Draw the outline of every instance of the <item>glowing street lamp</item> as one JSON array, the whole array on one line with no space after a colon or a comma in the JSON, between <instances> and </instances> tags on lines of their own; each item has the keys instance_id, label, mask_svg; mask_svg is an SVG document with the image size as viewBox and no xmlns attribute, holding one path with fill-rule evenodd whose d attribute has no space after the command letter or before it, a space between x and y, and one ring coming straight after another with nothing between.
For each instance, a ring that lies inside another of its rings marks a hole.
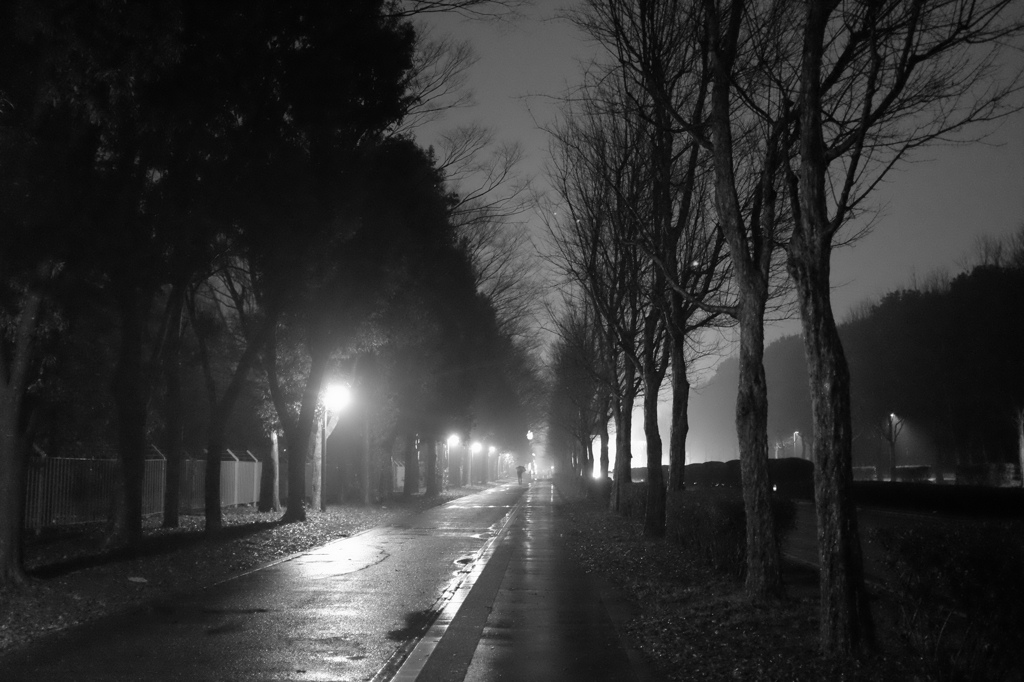
<instances>
[{"instance_id":1,"label":"glowing street lamp","mask_svg":"<svg viewBox=\"0 0 1024 682\"><path fill-rule=\"evenodd\" d=\"M321 395L321 401L324 408L322 420L320 465L321 469L320 492L320 511L326 511L326 497L327 429L327 422L330 415L339 413L351 403L352 395L350 387L344 384L329 384Z\"/></svg>"},{"instance_id":2,"label":"glowing street lamp","mask_svg":"<svg viewBox=\"0 0 1024 682\"><path fill-rule=\"evenodd\" d=\"M323 396L323 403L326 411L332 413L336 413L346 408L352 399L352 395L350 387L344 384L331 384L325 390Z\"/></svg>"}]
</instances>

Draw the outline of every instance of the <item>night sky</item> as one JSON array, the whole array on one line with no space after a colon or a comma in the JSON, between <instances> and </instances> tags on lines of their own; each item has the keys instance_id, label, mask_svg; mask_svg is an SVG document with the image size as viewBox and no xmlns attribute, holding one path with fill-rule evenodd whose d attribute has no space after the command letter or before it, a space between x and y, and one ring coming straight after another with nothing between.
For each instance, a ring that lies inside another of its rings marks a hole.
<instances>
[{"instance_id":1,"label":"night sky","mask_svg":"<svg viewBox=\"0 0 1024 682\"><path fill-rule=\"evenodd\" d=\"M878 213L874 230L852 247L837 250L832 259L833 304L837 320L842 321L852 308L941 271L953 276L961 271L980 235L1000 237L1013 233L1024 221L1024 113L1019 113L995 125L972 128L971 137L988 136L983 143L926 147L893 172L873 196L873 206ZM578 80L584 64L592 60L600 49L558 15L574 5L575 0L537 0L515 24L472 21L449 15L430 17L432 30L470 41L478 58L469 75L475 106L452 112L417 132L421 142L429 146L441 131L473 121L494 129L500 141L520 141L527 155L523 169L541 191L547 187L544 168L548 154L548 138L540 127L551 122L558 110L558 98ZM733 429L721 432L692 423L693 461L735 450ZM800 332L800 322L795 318L768 324L767 342ZM639 403L633 417L633 455L642 455L645 444ZM665 394L659 414L663 440L668 444L670 398ZM542 215L528 217L533 230L541 241L545 230ZM700 391L691 396L691 418L700 414ZM710 367L695 378L699 384L713 377ZM1007 69L1024 67L1023 50Z\"/></svg>"},{"instance_id":2,"label":"night sky","mask_svg":"<svg viewBox=\"0 0 1024 682\"><path fill-rule=\"evenodd\" d=\"M851 307L927 276L940 268L954 275L979 235L1006 236L1024 222L1024 114L1019 113L1000 124L973 130L991 134L985 143L927 148L900 167L874 195L874 204L882 213L874 232L851 248L838 250L833 259L833 302L840 321ZM521 141L528 155L526 172L535 176L538 187L546 187L543 170L547 152L547 136L538 126L550 122L557 109L557 97L579 79L580 64L595 56L597 48L557 14L573 5L575 0L539 0L513 25L461 20L454 16L431 17L430 24L435 30L470 40L479 59L471 71L469 83L475 94L476 106L452 113L420 132L420 140L428 145L439 130L474 120L496 130L500 139ZM788 321L769 333L770 338L800 331L797 321ZM540 219L533 217L537 231L542 231ZM1024 66L1023 54L1016 67Z\"/></svg>"}]
</instances>

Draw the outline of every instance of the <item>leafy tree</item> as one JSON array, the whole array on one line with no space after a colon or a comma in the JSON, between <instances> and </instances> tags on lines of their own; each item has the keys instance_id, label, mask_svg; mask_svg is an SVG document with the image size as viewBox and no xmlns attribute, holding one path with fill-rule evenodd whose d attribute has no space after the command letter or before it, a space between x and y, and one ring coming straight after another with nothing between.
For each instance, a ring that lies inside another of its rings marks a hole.
<instances>
[{"instance_id":1,"label":"leafy tree","mask_svg":"<svg viewBox=\"0 0 1024 682\"><path fill-rule=\"evenodd\" d=\"M173 57L173 35L176 25L164 2L117 12L109 2L6 4L1 18L4 68L0 77L0 144L4 222L3 264L5 297L3 353L4 379L0 456L4 485L12 486L0 518L0 553L4 581L21 581L17 543L23 487L23 458L26 451L24 401L33 362L33 342L43 309L44 282L57 272L94 270L97 247L109 246L108 237L134 218L131 210L115 215L109 191L116 188L120 208L142 198L138 190L148 184L144 173L115 179L117 160L138 132L132 114L140 90L153 80L155 71ZM120 70L110 68L115 57L125 61ZM123 467L129 481L134 471L130 463ZM118 377L125 379L131 370L126 364Z\"/></svg>"}]
</instances>

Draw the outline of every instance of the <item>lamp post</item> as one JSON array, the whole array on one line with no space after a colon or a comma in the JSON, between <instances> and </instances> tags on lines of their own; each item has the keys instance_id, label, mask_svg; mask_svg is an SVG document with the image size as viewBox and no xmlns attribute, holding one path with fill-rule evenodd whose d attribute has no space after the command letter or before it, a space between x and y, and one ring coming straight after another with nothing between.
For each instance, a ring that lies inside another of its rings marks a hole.
<instances>
[{"instance_id":1,"label":"lamp post","mask_svg":"<svg viewBox=\"0 0 1024 682\"><path fill-rule=\"evenodd\" d=\"M883 437L889 442L890 454L889 462L890 474L890 481L894 483L897 479L896 445L898 436L902 429L904 420L900 418L894 413L890 413L887 423L887 433L883 432Z\"/></svg>"},{"instance_id":2,"label":"lamp post","mask_svg":"<svg viewBox=\"0 0 1024 682\"><path fill-rule=\"evenodd\" d=\"M340 413L351 401L351 389L345 384L331 384L324 391L322 395L323 413L322 422L320 464L321 473L320 482L320 511L326 511L326 463L327 441L328 434L327 427L328 415Z\"/></svg>"}]
</instances>

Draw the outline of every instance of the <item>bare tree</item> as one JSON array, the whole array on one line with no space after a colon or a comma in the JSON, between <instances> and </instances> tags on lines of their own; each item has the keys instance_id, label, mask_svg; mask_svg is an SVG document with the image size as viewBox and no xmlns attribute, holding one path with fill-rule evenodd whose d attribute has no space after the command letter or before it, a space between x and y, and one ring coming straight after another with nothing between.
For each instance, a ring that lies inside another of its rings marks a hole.
<instances>
[{"instance_id":1,"label":"bare tree","mask_svg":"<svg viewBox=\"0 0 1024 682\"><path fill-rule=\"evenodd\" d=\"M793 68L798 78L787 99L794 103L795 154L788 168L789 190L796 224L788 248L788 268L796 287L808 362L814 426L815 495L818 518L822 593L821 646L826 653L855 652L872 639L872 622L863 585L862 561L855 511L850 493L852 471L849 372L830 304L830 255L843 227L861 208L868 196L890 169L916 147L947 138L971 123L994 119L1016 108L1019 75L1001 81L996 75L1009 40L1021 36L1020 5L1010 0L902 0L842 3L830 0L806 4L779 36L793 36Z\"/></svg>"},{"instance_id":2,"label":"bare tree","mask_svg":"<svg viewBox=\"0 0 1024 682\"><path fill-rule=\"evenodd\" d=\"M214 534L222 528L221 501L220 497L221 461L224 452L227 423L244 386L251 369L255 366L277 320L259 310L252 290L251 273L241 260L228 258L212 276L192 288L187 298L187 309L198 343L199 355L210 403L210 417L207 436L207 455L205 471L205 531ZM212 357L209 336L214 327L221 340L221 351L232 358L226 363L219 363L217 368L231 367L220 388ZM204 316L209 322L202 322Z\"/></svg>"},{"instance_id":3,"label":"bare tree","mask_svg":"<svg viewBox=\"0 0 1024 682\"><path fill-rule=\"evenodd\" d=\"M739 22L723 21L721 9L715 3L645 2L638 0L590 0L575 18L602 43L634 86L630 91L636 106L649 102L646 116L663 135L688 136L690 156L678 214L694 220L700 207L694 203L699 156L709 155L720 239L729 246L735 302L700 300L707 276L717 267L716 257L665 263L678 315L686 311L724 313L737 318L740 328L740 381L736 412L747 523L747 592L754 599L768 598L781 590L780 563L769 501L767 430L767 390L762 360L764 318L780 266L778 246L785 223L778 196L785 150L786 120L773 78L751 77L750 63L777 61L774 44L748 32L740 37ZM742 97L731 97L733 87L742 88ZM685 285L687 276L696 288L689 291ZM663 246L659 251L663 258L671 253Z\"/></svg>"},{"instance_id":4,"label":"bare tree","mask_svg":"<svg viewBox=\"0 0 1024 682\"><path fill-rule=\"evenodd\" d=\"M652 127L652 217L641 234L643 248L659 268L669 290L660 301L667 321L672 372L672 408L668 496L685 491L685 442L688 431L689 367L692 357L702 353L699 330L719 322L721 314L732 310L725 306L729 272L722 233L716 226L710 201L710 158L701 141L686 131L699 127L704 118L709 82L702 64L707 58L692 37L692 28L675 2L639 3L599 0L588 2L570 15L574 22L605 46L623 78L634 84L627 103ZM681 116L692 124L681 128L675 119Z\"/></svg>"},{"instance_id":5,"label":"bare tree","mask_svg":"<svg viewBox=\"0 0 1024 682\"><path fill-rule=\"evenodd\" d=\"M456 13L469 19L494 19L507 20L515 18L523 7L530 4L531 0L388 0L388 14L393 17L409 18L417 16L440 13Z\"/></svg>"},{"instance_id":6,"label":"bare tree","mask_svg":"<svg viewBox=\"0 0 1024 682\"><path fill-rule=\"evenodd\" d=\"M747 526L747 593L754 599L770 598L782 590L781 565L770 502L770 486L768 478L767 387L763 363L765 314L771 294L773 269L787 222L781 211L779 193L788 140L788 105L779 95L781 84L776 77L762 78L752 65L778 65L786 55L776 53L777 45L766 38L785 17L767 13L749 21L760 28L755 31L741 21L746 10L742 1L727 3L704 2L702 21L708 47L707 61L711 85L707 130L715 169L715 201L720 227L728 242L738 297L735 314L740 326L740 375L736 409Z\"/></svg>"},{"instance_id":7,"label":"bare tree","mask_svg":"<svg viewBox=\"0 0 1024 682\"><path fill-rule=\"evenodd\" d=\"M904 419L897 417L896 413L891 413L885 420L880 431L881 436L889 445L889 465L890 481L897 482L897 440L902 430L904 423Z\"/></svg>"},{"instance_id":8,"label":"bare tree","mask_svg":"<svg viewBox=\"0 0 1024 682\"><path fill-rule=\"evenodd\" d=\"M404 119L394 126L393 135L408 134L420 126L438 119L447 111L469 106L473 103L473 96L466 86L466 72L477 60L470 43L447 36L434 37L429 28L421 24L417 28L415 52L412 68L408 77L408 84L410 104Z\"/></svg>"},{"instance_id":9,"label":"bare tree","mask_svg":"<svg viewBox=\"0 0 1024 682\"><path fill-rule=\"evenodd\" d=\"M20 294L17 309L0 308L0 415L0 586L22 585L27 581L22 560L22 546L23 512L25 489L25 463L28 446L24 425L26 408L25 398L31 377L34 357L33 348L43 318L44 289L54 272L53 266L41 262L35 273L19 284Z\"/></svg>"},{"instance_id":10,"label":"bare tree","mask_svg":"<svg viewBox=\"0 0 1024 682\"><path fill-rule=\"evenodd\" d=\"M549 444L553 429L559 428L576 439L577 452L587 453L580 474L587 479L593 476L593 436L603 430L602 451L602 478L607 477L607 410L605 406L608 384L611 379L606 371L602 346L602 331L592 306L586 297L574 297L566 296L554 325L558 338L552 350L552 383L548 424Z\"/></svg>"},{"instance_id":11,"label":"bare tree","mask_svg":"<svg viewBox=\"0 0 1024 682\"><path fill-rule=\"evenodd\" d=\"M552 182L566 211L551 233L557 265L569 280L578 282L589 298L603 326L608 365L617 369L612 411L616 422L616 462L611 508L617 510L626 484L630 482L630 439L632 406L641 383L644 387L648 448L649 488L662 497L647 508L651 519L664 523L664 494L661 479L661 447L656 424L657 394L666 369L664 316L656 302L664 295L664 279L640 246L642 225L651 217L650 150L649 126L619 97L611 96L622 83L612 74L606 82L596 78L587 84L571 104L561 124L552 130Z\"/></svg>"}]
</instances>

